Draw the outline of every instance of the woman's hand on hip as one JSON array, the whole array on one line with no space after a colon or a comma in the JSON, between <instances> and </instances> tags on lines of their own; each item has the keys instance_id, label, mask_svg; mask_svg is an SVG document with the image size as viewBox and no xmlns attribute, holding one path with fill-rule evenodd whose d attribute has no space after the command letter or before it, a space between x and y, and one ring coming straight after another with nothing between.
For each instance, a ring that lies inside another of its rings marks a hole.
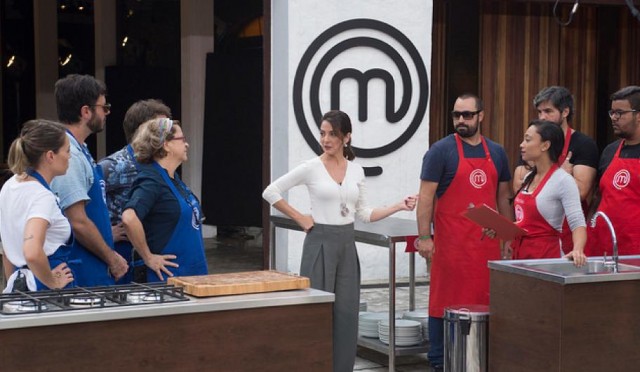
<instances>
[{"instance_id":1,"label":"woman's hand on hip","mask_svg":"<svg viewBox=\"0 0 640 372\"><path fill-rule=\"evenodd\" d=\"M301 215L295 222L302 228L305 233L307 233L312 229L314 225L314 221L312 216L310 215Z\"/></svg>"},{"instance_id":2,"label":"woman's hand on hip","mask_svg":"<svg viewBox=\"0 0 640 372\"><path fill-rule=\"evenodd\" d=\"M149 258L145 260L145 265L155 272L160 280L164 280L162 273L164 272L168 277L172 277L174 274L169 271L168 266L176 268L180 266L176 263L168 260L173 260L177 258L175 255L171 254L162 255L152 254Z\"/></svg>"},{"instance_id":3,"label":"woman's hand on hip","mask_svg":"<svg viewBox=\"0 0 640 372\"><path fill-rule=\"evenodd\" d=\"M73 275L70 269L65 262L61 263L52 270L52 275L54 279L54 286L50 289L61 289L65 287L74 280Z\"/></svg>"}]
</instances>

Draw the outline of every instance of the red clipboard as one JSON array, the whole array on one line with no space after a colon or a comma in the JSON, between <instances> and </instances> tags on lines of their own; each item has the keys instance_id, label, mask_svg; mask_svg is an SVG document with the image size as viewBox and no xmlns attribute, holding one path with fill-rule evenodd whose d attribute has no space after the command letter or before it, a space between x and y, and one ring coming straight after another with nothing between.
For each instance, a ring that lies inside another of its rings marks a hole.
<instances>
[{"instance_id":1,"label":"red clipboard","mask_svg":"<svg viewBox=\"0 0 640 372\"><path fill-rule=\"evenodd\" d=\"M526 235L526 231L516 225L516 224L500 214L495 210L484 204L472 207L471 207L464 212L464 216L481 226L486 228L490 228L496 231L496 237L505 241L512 240L516 237Z\"/></svg>"}]
</instances>

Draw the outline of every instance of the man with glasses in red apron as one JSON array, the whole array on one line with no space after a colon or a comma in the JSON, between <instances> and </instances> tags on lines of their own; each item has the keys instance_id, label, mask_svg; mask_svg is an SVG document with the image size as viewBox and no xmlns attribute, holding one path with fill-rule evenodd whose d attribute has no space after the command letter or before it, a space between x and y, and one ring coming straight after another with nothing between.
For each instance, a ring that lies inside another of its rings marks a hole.
<instances>
[{"instance_id":1,"label":"man with glasses in red apron","mask_svg":"<svg viewBox=\"0 0 640 372\"><path fill-rule=\"evenodd\" d=\"M640 118L640 86L628 86L618 91L611 96L611 108L609 112L614 133L620 139L608 145L604 150L601 157L598 172L600 176L599 189L599 203L597 210L605 213L610 219L615 229L620 255L640 254ZM586 256L612 255L612 240L606 224L600 221L595 228L587 228L588 237L585 252Z\"/></svg>"},{"instance_id":2,"label":"man with glasses in red apron","mask_svg":"<svg viewBox=\"0 0 640 372\"><path fill-rule=\"evenodd\" d=\"M456 99L452 113L455 132L432 145L423 158L417 217L419 235L418 250L421 256L432 260L429 297L429 334L430 348L428 356L433 371L442 370L443 357L444 308L451 306L465 304L489 305L489 273L487 261L501 259L500 242L494 239L484 238L481 227L465 217L463 213L471 205L485 204L496 209L503 215L513 221L513 212L509 202L511 177L506 154L502 146L483 137L480 130L484 114L482 101L476 95L466 94ZM431 223L435 232L432 240Z\"/></svg>"},{"instance_id":3,"label":"man with glasses in red apron","mask_svg":"<svg viewBox=\"0 0 640 372\"><path fill-rule=\"evenodd\" d=\"M561 86L551 86L543 89L535 96L533 103L538 115L538 119L555 123L562 129L565 136L564 148L558 160L558 165L574 178L578 187L583 211L586 215L594 189L599 158L599 150L594 140L588 136L578 131L573 128L574 101L570 91L566 88ZM561 249L566 255L573 250L572 232L565 218L563 223L561 237ZM529 172L525 165L519 165L514 172L513 183L514 192L519 189L524 177Z\"/></svg>"}]
</instances>

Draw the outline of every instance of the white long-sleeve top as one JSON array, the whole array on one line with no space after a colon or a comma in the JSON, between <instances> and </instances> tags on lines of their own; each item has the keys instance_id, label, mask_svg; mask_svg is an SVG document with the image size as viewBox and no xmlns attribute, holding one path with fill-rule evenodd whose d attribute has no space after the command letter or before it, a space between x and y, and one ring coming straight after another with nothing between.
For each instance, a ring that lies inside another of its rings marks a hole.
<instances>
[{"instance_id":1,"label":"white long-sleeve top","mask_svg":"<svg viewBox=\"0 0 640 372\"><path fill-rule=\"evenodd\" d=\"M310 196L311 212L314 222L322 224L341 225L353 223L356 216L364 222L369 222L373 209L367 204L365 178L363 167L348 160L346 174L342 184L338 184L330 175L319 157L317 157L306 161L270 184L263 192L263 198L272 205L282 199L284 193L293 187L303 185L307 187ZM346 216L341 216L341 203L345 203L349 211Z\"/></svg>"}]
</instances>

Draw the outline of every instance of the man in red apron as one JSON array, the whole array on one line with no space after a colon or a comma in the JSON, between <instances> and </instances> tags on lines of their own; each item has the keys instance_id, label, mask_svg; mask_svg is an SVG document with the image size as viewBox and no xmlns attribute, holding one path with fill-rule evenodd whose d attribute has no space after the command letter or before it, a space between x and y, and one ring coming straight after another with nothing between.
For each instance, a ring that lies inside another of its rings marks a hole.
<instances>
[{"instance_id":1,"label":"man in red apron","mask_svg":"<svg viewBox=\"0 0 640 372\"><path fill-rule=\"evenodd\" d=\"M565 136L564 147L557 164L574 178L579 189L583 210L586 214L588 206L595 184L599 155L599 150L594 140L586 135L573 129L571 124L574 110L574 102L571 93L567 88L559 86L551 86L543 89L535 96L533 103L537 111L539 119L556 123L562 129ZM564 253L570 253L573 249L572 233L565 218L562 229L561 240L561 247ZM528 172L523 169L525 165L519 165L513 174L522 176L514 176L514 190L517 190L522 182L522 177Z\"/></svg>"},{"instance_id":2,"label":"man in red apron","mask_svg":"<svg viewBox=\"0 0 640 372\"><path fill-rule=\"evenodd\" d=\"M513 220L513 213L509 203L511 178L506 154L501 146L483 137L480 131L484 113L482 102L476 95L464 94L456 100L452 114L455 132L432 145L425 155L423 161L417 217L419 234L418 249L421 256L432 260L429 300L429 331L430 343L429 360L434 370L441 370L443 363L443 317L445 307L467 304L489 304L489 272L486 261L501 259L500 242L489 238L484 239L481 227L462 215L471 204L477 205L486 204ZM434 237L431 237L431 225L433 221Z\"/></svg>"},{"instance_id":3,"label":"man in red apron","mask_svg":"<svg viewBox=\"0 0 640 372\"><path fill-rule=\"evenodd\" d=\"M640 254L640 86L628 86L611 95L611 108L609 112L614 132L620 139L608 145L604 150L601 157L598 171L600 175L599 189L600 201L597 210L605 213L610 219L615 229L620 255ZM605 253L612 255L612 240L606 224L599 220L596 228L588 228L588 238L585 252L588 256L601 255Z\"/></svg>"}]
</instances>

